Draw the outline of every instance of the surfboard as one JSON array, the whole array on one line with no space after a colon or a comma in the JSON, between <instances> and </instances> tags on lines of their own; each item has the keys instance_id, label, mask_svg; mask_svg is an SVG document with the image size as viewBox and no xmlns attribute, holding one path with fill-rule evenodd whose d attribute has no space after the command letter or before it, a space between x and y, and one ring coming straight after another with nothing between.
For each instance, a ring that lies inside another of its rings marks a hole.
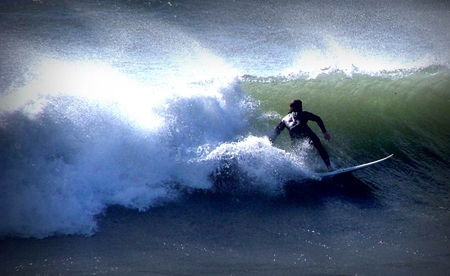
<instances>
[{"instance_id":1,"label":"surfboard","mask_svg":"<svg viewBox=\"0 0 450 276\"><path fill-rule=\"evenodd\" d=\"M319 173L315 173L314 172L313 177L318 179L331 178L337 175L343 174L366 168L384 161L392 157L394 155L392 154L390 155L385 157L374 161L359 165L340 169L335 170L335 171Z\"/></svg>"}]
</instances>

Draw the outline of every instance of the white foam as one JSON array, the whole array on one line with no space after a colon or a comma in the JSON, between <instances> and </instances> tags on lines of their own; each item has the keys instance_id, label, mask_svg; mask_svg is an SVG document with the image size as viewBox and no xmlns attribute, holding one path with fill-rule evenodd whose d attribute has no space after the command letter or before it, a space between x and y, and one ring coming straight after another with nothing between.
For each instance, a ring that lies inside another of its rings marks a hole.
<instances>
[{"instance_id":1,"label":"white foam","mask_svg":"<svg viewBox=\"0 0 450 276\"><path fill-rule=\"evenodd\" d=\"M240 90L238 83L233 77L226 82L223 78L201 82L177 89L173 87L143 87L123 74L105 65L57 62L47 64L49 70L23 87L15 91L2 106L1 134L5 137L6 145L3 151L7 166L3 166L0 181L2 192L0 196L0 236L9 235L40 238L56 234L75 234L92 235L97 229L96 217L107 207L115 204L141 210L145 210L159 204L177 199L184 189L210 189L213 184L210 179L214 164L207 164L201 160L205 149L234 139L255 130L249 122L258 112L256 104Z\"/></svg>"},{"instance_id":2,"label":"white foam","mask_svg":"<svg viewBox=\"0 0 450 276\"><path fill-rule=\"evenodd\" d=\"M236 185L247 185L251 186L242 189L256 190L271 195L277 195L283 192L282 188L285 183L290 180L299 179L308 172L304 157L301 153L293 154L272 146L272 145L267 137L248 136L241 141L229 143L223 143L208 154L203 160L213 162L220 167L224 161L227 165L232 164L236 169L236 173L242 182Z\"/></svg>"}]
</instances>

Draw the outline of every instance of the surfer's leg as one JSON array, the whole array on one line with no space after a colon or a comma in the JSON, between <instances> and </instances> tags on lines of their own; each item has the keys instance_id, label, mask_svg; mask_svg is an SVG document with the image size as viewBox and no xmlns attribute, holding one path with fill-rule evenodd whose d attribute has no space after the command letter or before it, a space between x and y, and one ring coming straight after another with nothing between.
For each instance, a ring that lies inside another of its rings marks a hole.
<instances>
[{"instance_id":1,"label":"surfer's leg","mask_svg":"<svg viewBox=\"0 0 450 276\"><path fill-rule=\"evenodd\" d=\"M328 170L332 170L329 156L326 150L322 144L319 138L313 132L310 136L310 140L313 145L318 151L325 164L326 165Z\"/></svg>"}]
</instances>

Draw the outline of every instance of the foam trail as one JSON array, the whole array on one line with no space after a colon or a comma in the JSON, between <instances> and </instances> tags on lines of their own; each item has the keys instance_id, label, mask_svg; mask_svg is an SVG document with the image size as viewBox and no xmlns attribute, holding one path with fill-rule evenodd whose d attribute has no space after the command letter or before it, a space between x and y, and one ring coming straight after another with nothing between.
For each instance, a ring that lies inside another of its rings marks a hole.
<instances>
[{"instance_id":1,"label":"foam trail","mask_svg":"<svg viewBox=\"0 0 450 276\"><path fill-rule=\"evenodd\" d=\"M244 139L237 142L225 143L219 146L207 154L203 160L215 164L214 178L216 182L216 187L220 192L229 193L247 194L260 193L272 196L276 196L284 193L283 186L287 181L295 179L299 180L307 175L309 171L306 163L305 165L305 151L292 154L273 146L267 137L261 137L249 136Z\"/></svg>"}]
</instances>

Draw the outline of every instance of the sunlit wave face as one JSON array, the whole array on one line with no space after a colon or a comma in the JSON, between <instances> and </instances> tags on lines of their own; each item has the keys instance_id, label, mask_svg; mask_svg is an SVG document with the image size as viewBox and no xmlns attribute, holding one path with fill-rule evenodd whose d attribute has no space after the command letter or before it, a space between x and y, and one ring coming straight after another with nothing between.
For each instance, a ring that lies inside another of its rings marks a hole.
<instances>
[{"instance_id":1,"label":"sunlit wave face","mask_svg":"<svg viewBox=\"0 0 450 276\"><path fill-rule=\"evenodd\" d=\"M22 108L28 115L33 116L39 113L52 97L65 96L73 96L92 103L98 103L102 106L109 108L111 112L142 127L151 128L157 127L159 121L156 115L151 112L152 108L165 99L162 94L152 93L148 87L143 87L136 81L108 65L100 63L88 62L69 62L57 60L45 60L33 73L34 77L25 86L18 88L2 98L0 106L0 111L11 111Z\"/></svg>"},{"instance_id":2,"label":"sunlit wave face","mask_svg":"<svg viewBox=\"0 0 450 276\"><path fill-rule=\"evenodd\" d=\"M116 115L141 127L153 129L162 121L155 110L165 106L170 98L179 97L206 96L221 97L219 91L221 86L226 85L236 76L237 72L225 64L225 62L194 41L191 46L193 51L188 55L175 54L171 59L160 65L158 72L148 72L148 79L143 80L129 74L123 70L118 69L103 61L73 61L50 59L43 59L39 65L32 69L25 85L20 87L12 87L8 93L0 98L0 111L10 111L21 109L31 116L37 115L52 97L65 96L73 96L89 102L100 103L101 106L107 107Z\"/></svg>"}]
</instances>

